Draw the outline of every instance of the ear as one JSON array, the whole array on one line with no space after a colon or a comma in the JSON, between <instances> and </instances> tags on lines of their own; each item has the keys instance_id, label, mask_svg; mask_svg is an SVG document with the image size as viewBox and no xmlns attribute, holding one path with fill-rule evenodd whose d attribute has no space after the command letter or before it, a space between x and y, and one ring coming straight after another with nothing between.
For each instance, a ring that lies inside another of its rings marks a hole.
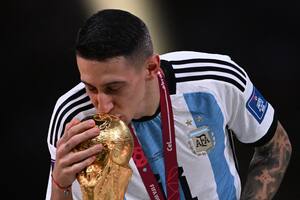
<instances>
[{"instance_id":1,"label":"ear","mask_svg":"<svg viewBox=\"0 0 300 200\"><path fill-rule=\"evenodd\" d=\"M156 77L157 75L158 70L159 72L160 66L160 60L159 55L156 54L152 55L152 56L148 58L146 70L147 70L147 78L152 79Z\"/></svg>"}]
</instances>

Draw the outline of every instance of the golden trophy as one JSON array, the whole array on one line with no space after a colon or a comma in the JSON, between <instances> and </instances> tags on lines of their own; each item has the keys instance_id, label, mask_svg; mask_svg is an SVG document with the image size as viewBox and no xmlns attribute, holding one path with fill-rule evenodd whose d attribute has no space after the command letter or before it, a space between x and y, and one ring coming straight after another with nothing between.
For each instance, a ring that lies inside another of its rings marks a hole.
<instances>
[{"instance_id":1,"label":"golden trophy","mask_svg":"<svg viewBox=\"0 0 300 200\"><path fill-rule=\"evenodd\" d=\"M132 175L132 171L129 165L129 161L132 155L133 147L133 138L127 125L117 117L109 114L96 114L88 118L93 119L100 130L99 135L78 145L74 150L79 151L86 149L96 144L103 144L103 149L100 153L96 155L96 159L93 163L76 175L81 189L83 200L123 200L130 179Z\"/></svg>"}]
</instances>

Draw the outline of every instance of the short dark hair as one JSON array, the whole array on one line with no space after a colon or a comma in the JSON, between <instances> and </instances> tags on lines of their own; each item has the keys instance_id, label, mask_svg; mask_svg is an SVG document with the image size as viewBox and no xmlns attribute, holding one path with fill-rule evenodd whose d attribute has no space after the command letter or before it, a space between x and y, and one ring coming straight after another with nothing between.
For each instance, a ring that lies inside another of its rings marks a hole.
<instances>
[{"instance_id":1,"label":"short dark hair","mask_svg":"<svg viewBox=\"0 0 300 200\"><path fill-rule=\"evenodd\" d=\"M118 56L122 56L133 59L144 59L153 54L153 46L150 34L148 28L142 20L136 16L126 11L115 9L106 9L97 12L87 19L83 27L79 30L75 48L76 48L76 54L86 59L101 61Z\"/></svg>"}]
</instances>

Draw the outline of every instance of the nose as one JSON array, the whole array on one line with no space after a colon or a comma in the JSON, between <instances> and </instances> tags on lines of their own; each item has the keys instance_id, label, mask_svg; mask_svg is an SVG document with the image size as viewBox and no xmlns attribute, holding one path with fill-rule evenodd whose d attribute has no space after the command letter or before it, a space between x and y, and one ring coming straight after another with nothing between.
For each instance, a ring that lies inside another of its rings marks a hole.
<instances>
[{"instance_id":1,"label":"nose","mask_svg":"<svg viewBox=\"0 0 300 200\"><path fill-rule=\"evenodd\" d=\"M113 103L112 98L111 96L104 93L98 93L96 98L97 104L96 102L97 110L98 112L103 113L109 113L113 108Z\"/></svg>"}]
</instances>

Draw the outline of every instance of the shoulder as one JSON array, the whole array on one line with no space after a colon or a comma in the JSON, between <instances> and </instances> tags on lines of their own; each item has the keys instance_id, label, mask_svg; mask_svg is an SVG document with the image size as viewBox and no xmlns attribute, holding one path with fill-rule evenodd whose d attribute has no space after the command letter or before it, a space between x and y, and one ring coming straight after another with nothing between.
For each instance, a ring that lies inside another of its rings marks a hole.
<instances>
[{"instance_id":1,"label":"shoulder","mask_svg":"<svg viewBox=\"0 0 300 200\"><path fill-rule=\"evenodd\" d=\"M75 110L79 107L81 107L86 104L90 104L90 101L88 96L86 93L85 87L83 83L79 83L64 94L60 96L56 102L53 114L54 113L58 114L59 113L65 114Z\"/></svg>"},{"instance_id":2,"label":"shoulder","mask_svg":"<svg viewBox=\"0 0 300 200\"><path fill-rule=\"evenodd\" d=\"M215 53L211 53L192 51L173 51L175 52L170 52L160 55L161 59L171 61L178 61L191 59L195 58L210 59L222 60L232 62L230 57L227 55L219 54Z\"/></svg>"},{"instance_id":3,"label":"shoulder","mask_svg":"<svg viewBox=\"0 0 300 200\"><path fill-rule=\"evenodd\" d=\"M227 55L210 53L199 52L191 51L177 51L164 54L160 55L162 62L168 62L169 65L174 75L174 80L177 86L183 85L192 86L194 87L199 84L204 87L213 88L217 87L223 89L225 87L229 89L234 88L243 93L244 92L249 79L247 73Z\"/></svg>"},{"instance_id":4,"label":"shoulder","mask_svg":"<svg viewBox=\"0 0 300 200\"><path fill-rule=\"evenodd\" d=\"M63 135L65 125L75 117L81 119L83 118L94 110L93 106L87 94L86 95L85 87L83 83L79 83L74 87L64 94L60 96L56 102L51 118L48 131L48 144L55 145L57 140Z\"/></svg>"},{"instance_id":5,"label":"shoulder","mask_svg":"<svg viewBox=\"0 0 300 200\"><path fill-rule=\"evenodd\" d=\"M65 93L58 98L57 103L58 104L60 104L66 101L70 101L68 100L73 99L85 93L85 88L84 84L80 82L80 83L75 86Z\"/></svg>"}]
</instances>

